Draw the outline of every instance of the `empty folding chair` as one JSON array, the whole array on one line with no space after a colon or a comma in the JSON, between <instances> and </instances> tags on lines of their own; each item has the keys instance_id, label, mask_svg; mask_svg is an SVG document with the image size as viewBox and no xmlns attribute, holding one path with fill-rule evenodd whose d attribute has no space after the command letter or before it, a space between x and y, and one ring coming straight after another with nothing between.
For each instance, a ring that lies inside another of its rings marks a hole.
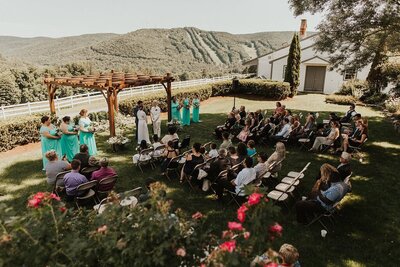
<instances>
[{"instance_id":1,"label":"empty folding chair","mask_svg":"<svg viewBox=\"0 0 400 267\"><path fill-rule=\"evenodd\" d=\"M168 164L166 168L165 175L170 181L171 179L169 175L171 171L174 171L178 177L179 175L179 161L181 160L182 156L183 155L178 155L178 156L171 159Z\"/></svg>"},{"instance_id":2,"label":"empty folding chair","mask_svg":"<svg viewBox=\"0 0 400 267\"><path fill-rule=\"evenodd\" d=\"M368 138L365 138L363 142L358 146L350 146L348 147L350 152L351 152L354 157L359 157L361 160L361 156L360 155L362 151L362 148L366 142L367 142Z\"/></svg>"},{"instance_id":3,"label":"empty folding chair","mask_svg":"<svg viewBox=\"0 0 400 267\"><path fill-rule=\"evenodd\" d=\"M334 219L334 215L336 214L338 210L338 206L340 202L340 201L333 205L333 208L329 210L327 210L320 214L316 214L314 218L306 225L309 226L316 222L319 222L324 229L328 231L328 230L327 226L322 222L323 218L328 218L333 226L334 222L335 223Z\"/></svg>"},{"instance_id":4,"label":"empty folding chair","mask_svg":"<svg viewBox=\"0 0 400 267\"><path fill-rule=\"evenodd\" d=\"M112 175L114 176L106 177L104 178L99 181L97 185L97 189L96 191L98 200L102 199L108 195L113 189L113 187L118 177L118 175ZM108 190L104 190L105 187Z\"/></svg>"},{"instance_id":5,"label":"empty folding chair","mask_svg":"<svg viewBox=\"0 0 400 267\"><path fill-rule=\"evenodd\" d=\"M97 185L97 181L95 180L93 180L80 185L76 188L76 193L75 202L78 208L79 207L79 203L89 202L87 201L92 200L96 203L95 194L94 188L95 189Z\"/></svg>"},{"instance_id":6,"label":"empty folding chair","mask_svg":"<svg viewBox=\"0 0 400 267\"><path fill-rule=\"evenodd\" d=\"M182 151L180 150L185 149L189 147L190 143L190 135L187 135L182 141L179 145L179 150Z\"/></svg>"},{"instance_id":7,"label":"empty folding chair","mask_svg":"<svg viewBox=\"0 0 400 267\"><path fill-rule=\"evenodd\" d=\"M299 142L301 146L300 145L300 149L301 151L304 147L307 151L308 150L311 142L311 138L314 133L315 132L311 131L310 132L306 138L302 138L298 139L298 143Z\"/></svg>"}]
</instances>

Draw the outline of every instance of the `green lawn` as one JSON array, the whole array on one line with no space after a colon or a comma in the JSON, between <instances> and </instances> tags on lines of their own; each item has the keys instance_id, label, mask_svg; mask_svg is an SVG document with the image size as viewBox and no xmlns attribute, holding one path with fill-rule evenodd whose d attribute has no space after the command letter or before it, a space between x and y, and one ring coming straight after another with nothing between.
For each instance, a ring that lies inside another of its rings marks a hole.
<instances>
[{"instance_id":1,"label":"green lawn","mask_svg":"<svg viewBox=\"0 0 400 267\"><path fill-rule=\"evenodd\" d=\"M284 228L284 234L280 241L290 243L297 247L300 253L302 266L396 266L400 257L399 243L400 239L400 198L398 198L399 184L399 162L400 146L399 137L394 131L390 123L379 117L371 117L369 121L369 140L365 147L364 162L353 160L352 165L354 175L352 179L353 191L345 200L335 226L328 224L329 230L327 237L323 239L320 235L321 227L318 223L306 228L295 223L295 213L293 209L289 211L283 209L280 221ZM100 155L108 157L120 176L115 191L123 191L143 185L145 178L151 176L166 183L168 187L168 197L172 199L176 208L181 208L189 214L199 211L207 215L208 225L217 233L225 227L228 220L235 219L235 205L224 210L224 205L213 200L209 195L199 191L192 193L187 185L182 185L176 180L171 182L159 176L159 169L153 170L147 169L143 175L132 163L133 144L124 151L113 153L106 143L106 134L97 137ZM27 198L32 193L48 189L42 171L40 158L18 162L2 169L0 193L12 197L4 198L4 202L24 212ZM300 195L306 194L310 190L320 166L326 162L334 165L338 164L337 156L314 154L299 150L298 146L290 146L279 178L292 169L299 172L308 161L312 163L300 186ZM202 123L193 125L184 129L180 136L190 134L193 142L203 143L214 140L212 133L215 126L224 122L225 114L202 114ZM273 147L257 147L257 151L265 151L269 154L273 152ZM327 112L320 112L320 119L327 117ZM288 206L293 206L293 200Z\"/></svg>"}]
</instances>

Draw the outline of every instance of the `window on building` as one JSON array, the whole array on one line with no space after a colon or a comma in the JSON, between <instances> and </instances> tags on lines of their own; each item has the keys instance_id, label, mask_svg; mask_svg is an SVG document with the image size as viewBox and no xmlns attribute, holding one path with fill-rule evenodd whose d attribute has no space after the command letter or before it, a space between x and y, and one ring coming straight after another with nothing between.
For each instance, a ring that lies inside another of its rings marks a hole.
<instances>
[{"instance_id":1,"label":"window on building","mask_svg":"<svg viewBox=\"0 0 400 267\"><path fill-rule=\"evenodd\" d=\"M352 68L348 68L350 69L346 69L344 72L344 80L351 80L356 78L357 73L356 69Z\"/></svg>"},{"instance_id":2,"label":"window on building","mask_svg":"<svg viewBox=\"0 0 400 267\"><path fill-rule=\"evenodd\" d=\"M282 78L285 79L286 70L286 66L288 65L284 65L283 68L283 73Z\"/></svg>"}]
</instances>

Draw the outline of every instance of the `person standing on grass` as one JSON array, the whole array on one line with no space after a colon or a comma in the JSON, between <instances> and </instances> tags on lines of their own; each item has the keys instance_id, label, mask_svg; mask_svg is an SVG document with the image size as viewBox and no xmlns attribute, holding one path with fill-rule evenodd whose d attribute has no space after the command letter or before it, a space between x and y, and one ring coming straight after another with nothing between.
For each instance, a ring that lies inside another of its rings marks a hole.
<instances>
[{"instance_id":1,"label":"person standing on grass","mask_svg":"<svg viewBox=\"0 0 400 267\"><path fill-rule=\"evenodd\" d=\"M186 93L183 101L183 105L182 120L182 125L185 126L190 126L190 101L187 95Z\"/></svg>"},{"instance_id":2,"label":"person standing on grass","mask_svg":"<svg viewBox=\"0 0 400 267\"><path fill-rule=\"evenodd\" d=\"M182 121L181 120L180 108L181 108L179 101L176 96L173 96L171 103L171 112L172 120L174 120L178 122Z\"/></svg>"},{"instance_id":3,"label":"person standing on grass","mask_svg":"<svg viewBox=\"0 0 400 267\"><path fill-rule=\"evenodd\" d=\"M161 120L160 116L161 110L159 106L158 105L158 100L157 102L156 100L152 102L152 106L150 112L150 116L152 121L153 129L153 134L158 136L159 138L161 135Z\"/></svg>"},{"instance_id":4,"label":"person standing on grass","mask_svg":"<svg viewBox=\"0 0 400 267\"><path fill-rule=\"evenodd\" d=\"M139 144L144 140L148 143L150 143L149 134L147 123L147 114L144 112L143 107L144 106L139 106L139 109L137 113L138 122L138 126L137 143Z\"/></svg>"},{"instance_id":5,"label":"person standing on grass","mask_svg":"<svg viewBox=\"0 0 400 267\"><path fill-rule=\"evenodd\" d=\"M61 158L62 156L62 150L60 141L60 137L58 134L56 126L52 124L49 116L42 116L41 121L42 125L40 129L41 141L42 152L43 162L43 166L42 170L44 171L48 162L47 158L45 156L47 152L52 150L56 151L58 157Z\"/></svg>"},{"instance_id":6,"label":"person standing on grass","mask_svg":"<svg viewBox=\"0 0 400 267\"><path fill-rule=\"evenodd\" d=\"M193 107L192 116L192 120L195 124L196 123L200 122L199 116L200 100L198 94L195 94L195 96L192 102Z\"/></svg>"},{"instance_id":7,"label":"person standing on grass","mask_svg":"<svg viewBox=\"0 0 400 267\"><path fill-rule=\"evenodd\" d=\"M77 137L78 133L78 132L74 125L70 123L72 119L68 116L66 116L62 118L62 122L60 126L60 130L62 131L61 142L62 152L66 157L69 162L72 161L73 157L79 152L79 141Z\"/></svg>"},{"instance_id":8,"label":"person standing on grass","mask_svg":"<svg viewBox=\"0 0 400 267\"><path fill-rule=\"evenodd\" d=\"M95 139L94 135L95 129L93 126L91 121L88 116L88 110L86 109L82 109L79 114L80 115L79 124L80 129L79 133L80 145L85 144L88 146L90 156L93 156L97 154L97 148Z\"/></svg>"},{"instance_id":9,"label":"person standing on grass","mask_svg":"<svg viewBox=\"0 0 400 267\"><path fill-rule=\"evenodd\" d=\"M136 125L135 132L135 137L139 136L138 135L138 123L139 121L137 115L138 110L139 112L139 107L142 106L143 106L143 102L140 100L139 100L133 109L132 114L135 119L135 127Z\"/></svg>"}]
</instances>

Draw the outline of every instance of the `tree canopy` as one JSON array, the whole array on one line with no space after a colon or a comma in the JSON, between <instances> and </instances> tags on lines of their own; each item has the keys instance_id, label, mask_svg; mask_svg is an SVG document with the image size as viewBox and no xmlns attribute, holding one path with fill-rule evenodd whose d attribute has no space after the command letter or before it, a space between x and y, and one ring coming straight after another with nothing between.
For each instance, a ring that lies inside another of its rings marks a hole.
<instances>
[{"instance_id":1,"label":"tree canopy","mask_svg":"<svg viewBox=\"0 0 400 267\"><path fill-rule=\"evenodd\" d=\"M372 64L368 80L372 79L376 79L381 76L375 72L381 72L379 66L387 60L387 56L400 51L400 0L292 0L288 0L296 16L309 12L314 13L321 12L326 16L316 28L320 33L316 44L318 50L330 53L330 59L332 68L341 69L348 67L358 69L367 66L370 62Z\"/></svg>"}]
</instances>

